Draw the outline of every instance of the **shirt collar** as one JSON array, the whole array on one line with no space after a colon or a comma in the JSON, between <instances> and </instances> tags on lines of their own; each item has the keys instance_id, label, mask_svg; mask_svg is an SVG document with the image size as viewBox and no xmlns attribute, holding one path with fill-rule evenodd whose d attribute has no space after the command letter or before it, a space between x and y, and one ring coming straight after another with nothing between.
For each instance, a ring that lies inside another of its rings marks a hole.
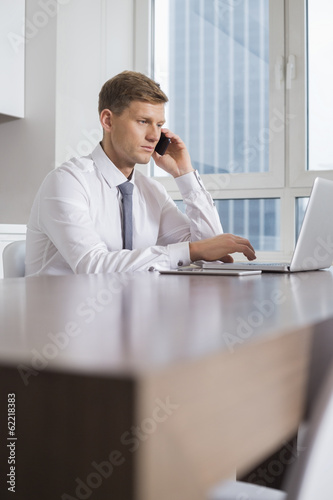
<instances>
[{"instance_id":1,"label":"shirt collar","mask_svg":"<svg viewBox=\"0 0 333 500\"><path fill-rule=\"evenodd\" d=\"M118 169L108 157L105 153L102 147L99 143L93 151L91 155L94 162L96 166L99 170L106 181L111 188L117 186L122 183L127 181L127 177ZM130 181L134 184L135 178L135 168Z\"/></svg>"}]
</instances>

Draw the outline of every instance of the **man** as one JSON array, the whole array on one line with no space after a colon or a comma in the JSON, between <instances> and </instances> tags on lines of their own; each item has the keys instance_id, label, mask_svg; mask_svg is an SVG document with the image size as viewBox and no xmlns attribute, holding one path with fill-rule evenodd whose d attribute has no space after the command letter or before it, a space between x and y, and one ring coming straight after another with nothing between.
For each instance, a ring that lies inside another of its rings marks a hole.
<instances>
[{"instance_id":1,"label":"man","mask_svg":"<svg viewBox=\"0 0 333 500\"><path fill-rule=\"evenodd\" d=\"M157 83L140 73L125 71L105 83L99 95L99 107L100 121L103 128L103 139L90 155L76 159L72 159L48 174L38 192L32 208L27 233L26 275L88 273L97 273L117 271L137 271L172 268L188 264L199 259L232 261L231 252L241 252L250 260L255 259L255 252L247 239L223 233L217 212L211 197L204 187L198 173L193 170L189 154L181 139L163 126L165 122L164 106L168 100ZM161 184L135 170L135 164L147 164L152 156L159 167L174 177L186 206L186 215L180 212ZM170 140L170 144L165 155L161 156L154 151L162 130Z\"/></svg>"}]
</instances>

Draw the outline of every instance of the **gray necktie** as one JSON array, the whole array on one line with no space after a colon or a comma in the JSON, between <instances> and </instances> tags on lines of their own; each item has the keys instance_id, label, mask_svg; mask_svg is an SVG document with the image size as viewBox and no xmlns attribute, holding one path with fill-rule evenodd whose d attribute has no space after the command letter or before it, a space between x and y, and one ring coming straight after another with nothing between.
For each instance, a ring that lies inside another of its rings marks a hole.
<instances>
[{"instance_id":1,"label":"gray necktie","mask_svg":"<svg viewBox=\"0 0 333 500\"><path fill-rule=\"evenodd\" d=\"M122 193L123 199L123 248L126 249L132 250L132 236L133 232L132 227L132 197L134 185L131 182L127 181L117 186Z\"/></svg>"}]
</instances>

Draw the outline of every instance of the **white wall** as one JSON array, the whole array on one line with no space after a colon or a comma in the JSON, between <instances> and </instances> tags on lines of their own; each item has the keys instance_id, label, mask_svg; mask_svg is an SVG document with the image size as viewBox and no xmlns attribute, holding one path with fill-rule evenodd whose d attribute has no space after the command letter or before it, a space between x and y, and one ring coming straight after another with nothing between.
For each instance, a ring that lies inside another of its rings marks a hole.
<instances>
[{"instance_id":1,"label":"white wall","mask_svg":"<svg viewBox=\"0 0 333 500\"><path fill-rule=\"evenodd\" d=\"M42 11L37 0L26 0L26 18L29 22L26 32L27 37L25 60L25 117L16 119L0 114L0 224L18 223L23 225L27 221L34 195L42 179L51 168L54 162L55 140L55 67L56 45L56 22L55 17L47 17L47 23L42 27L38 28L33 22L39 19L35 15Z\"/></svg>"},{"instance_id":2,"label":"white wall","mask_svg":"<svg viewBox=\"0 0 333 500\"><path fill-rule=\"evenodd\" d=\"M122 70L133 68L133 0L71 0L65 9L60 9L57 21L57 69L56 86L57 90L56 109L56 164L58 165L70 157L89 153L101 138L102 134L97 111L98 95L101 87L104 82Z\"/></svg>"},{"instance_id":3,"label":"white wall","mask_svg":"<svg viewBox=\"0 0 333 500\"><path fill-rule=\"evenodd\" d=\"M24 24L22 20L25 16L25 0L1 0L0 5L0 55L1 67L0 90L0 113L6 114L11 116L20 117L24 117L24 56L25 52L24 33Z\"/></svg>"},{"instance_id":4,"label":"white wall","mask_svg":"<svg viewBox=\"0 0 333 500\"><path fill-rule=\"evenodd\" d=\"M0 224L25 224L28 219L33 198L43 178L54 166L73 154L90 151L98 140L99 127L97 107L98 93L105 80L124 69L133 69L133 24L134 0L26 0L26 24L25 119L14 119L0 114ZM58 2L58 12L52 7Z\"/></svg>"}]
</instances>

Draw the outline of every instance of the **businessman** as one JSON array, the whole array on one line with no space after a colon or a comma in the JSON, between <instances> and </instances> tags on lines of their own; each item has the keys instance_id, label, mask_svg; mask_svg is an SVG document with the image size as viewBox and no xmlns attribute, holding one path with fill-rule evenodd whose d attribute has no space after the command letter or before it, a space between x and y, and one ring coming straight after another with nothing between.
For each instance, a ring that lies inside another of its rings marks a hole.
<instances>
[{"instance_id":1,"label":"businessman","mask_svg":"<svg viewBox=\"0 0 333 500\"><path fill-rule=\"evenodd\" d=\"M241 237L224 233L211 195L206 191L198 173L192 167L190 157L185 145L181 139L163 126L165 122L165 103L169 100L157 83L139 72L124 71L106 82L101 89L99 97L99 114L103 132L102 140L90 155L72 159L48 174L41 186L34 201L27 229L26 275L89 273L104 273L116 271L142 271L174 268L187 265L198 259L232 261L231 252L241 252L250 260L255 259L255 252L249 241ZM186 206L186 215L180 211L161 184L135 170L135 164L147 164L152 157L159 167L174 177ZM162 131L171 140L165 154L161 156L154 150Z\"/></svg>"}]
</instances>

